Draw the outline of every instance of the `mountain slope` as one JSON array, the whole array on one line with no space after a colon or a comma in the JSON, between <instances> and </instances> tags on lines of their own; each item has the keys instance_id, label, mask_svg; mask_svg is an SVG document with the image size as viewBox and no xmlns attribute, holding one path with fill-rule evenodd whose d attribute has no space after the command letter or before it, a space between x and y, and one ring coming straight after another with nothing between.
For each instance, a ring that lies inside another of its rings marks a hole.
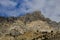
<instances>
[{"instance_id":1,"label":"mountain slope","mask_svg":"<svg viewBox=\"0 0 60 40\"><path fill-rule=\"evenodd\" d=\"M8 18L0 17L0 40L11 40L9 39L14 40L30 40L37 39L38 40L40 38L42 40L41 36L42 37L44 36L41 34L46 33L47 33L46 36L48 33L49 38L51 36L51 31L54 31L52 33L56 33L54 32L58 31L59 23L54 22L56 21L52 21L48 18L45 18L41 13L40 11L36 11L32 13L27 13L26 15L18 17L10 17ZM56 26L57 26L57 27L56 28ZM47 38L48 38L48 37L47 36Z\"/></svg>"}]
</instances>

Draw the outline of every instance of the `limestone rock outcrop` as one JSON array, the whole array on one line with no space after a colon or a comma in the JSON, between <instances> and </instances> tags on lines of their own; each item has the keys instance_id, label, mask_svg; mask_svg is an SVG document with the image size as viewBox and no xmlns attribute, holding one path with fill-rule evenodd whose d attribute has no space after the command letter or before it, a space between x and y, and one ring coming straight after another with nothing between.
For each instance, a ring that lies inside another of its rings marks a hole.
<instances>
[{"instance_id":1,"label":"limestone rock outcrop","mask_svg":"<svg viewBox=\"0 0 60 40\"><path fill-rule=\"evenodd\" d=\"M45 18L41 13L40 11L36 11L32 13L27 13L26 15L18 17L10 17L8 18L0 17L0 40L38 40L47 39L51 37L55 37L53 36L57 33L56 32L60 30L60 23L54 22L56 21L52 21L48 18Z\"/></svg>"}]
</instances>

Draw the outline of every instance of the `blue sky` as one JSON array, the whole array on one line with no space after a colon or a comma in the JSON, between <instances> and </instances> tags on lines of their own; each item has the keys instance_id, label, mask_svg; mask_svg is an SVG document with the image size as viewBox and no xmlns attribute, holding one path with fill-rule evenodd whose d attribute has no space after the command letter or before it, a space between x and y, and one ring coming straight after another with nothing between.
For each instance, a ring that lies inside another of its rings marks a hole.
<instances>
[{"instance_id":1,"label":"blue sky","mask_svg":"<svg viewBox=\"0 0 60 40\"><path fill-rule=\"evenodd\" d=\"M45 14L45 17L47 17L51 19L52 20L59 22L60 20L60 0L0 0L0 16L6 17L15 16L16 17L20 15L32 12L37 10L41 11L44 16Z\"/></svg>"}]
</instances>

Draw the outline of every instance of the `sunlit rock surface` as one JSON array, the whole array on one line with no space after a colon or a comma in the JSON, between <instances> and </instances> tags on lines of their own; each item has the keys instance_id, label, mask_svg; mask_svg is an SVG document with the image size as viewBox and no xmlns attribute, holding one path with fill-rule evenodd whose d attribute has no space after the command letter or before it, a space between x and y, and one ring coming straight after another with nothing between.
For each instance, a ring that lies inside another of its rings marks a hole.
<instances>
[{"instance_id":1,"label":"sunlit rock surface","mask_svg":"<svg viewBox=\"0 0 60 40\"><path fill-rule=\"evenodd\" d=\"M60 23L54 22L56 21L52 21L48 18L45 18L41 13L40 11L36 11L34 12L29 14L28 12L26 15L18 17L10 17L8 18L0 17L0 40L47 40L51 39L52 40L52 38L54 38L57 34L57 32L59 36L60 34L59 35L60 29ZM60 36L57 37L60 38Z\"/></svg>"}]
</instances>

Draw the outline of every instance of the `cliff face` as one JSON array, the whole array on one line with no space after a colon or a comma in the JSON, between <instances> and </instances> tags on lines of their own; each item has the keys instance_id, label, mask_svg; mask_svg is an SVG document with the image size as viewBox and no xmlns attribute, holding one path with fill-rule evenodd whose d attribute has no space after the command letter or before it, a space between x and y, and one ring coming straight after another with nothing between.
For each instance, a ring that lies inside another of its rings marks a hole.
<instances>
[{"instance_id":1,"label":"cliff face","mask_svg":"<svg viewBox=\"0 0 60 40\"><path fill-rule=\"evenodd\" d=\"M10 17L10 18L3 18L3 17L0 17L0 40L34 40L34 37L35 39L38 40L38 39L40 40L41 39L42 40L40 37L40 35L42 37L42 32L47 32L50 33L52 31L56 32L56 30L59 28L59 25L60 23L57 23L55 21L51 21L49 18L46 18L41 14L41 12L38 11L35 11L35 12L29 14L29 13L26 14L27 15L21 16L21 17ZM52 36L49 34L49 36ZM54 30L55 30L55 31ZM36 38L37 38L37 39Z\"/></svg>"}]
</instances>

